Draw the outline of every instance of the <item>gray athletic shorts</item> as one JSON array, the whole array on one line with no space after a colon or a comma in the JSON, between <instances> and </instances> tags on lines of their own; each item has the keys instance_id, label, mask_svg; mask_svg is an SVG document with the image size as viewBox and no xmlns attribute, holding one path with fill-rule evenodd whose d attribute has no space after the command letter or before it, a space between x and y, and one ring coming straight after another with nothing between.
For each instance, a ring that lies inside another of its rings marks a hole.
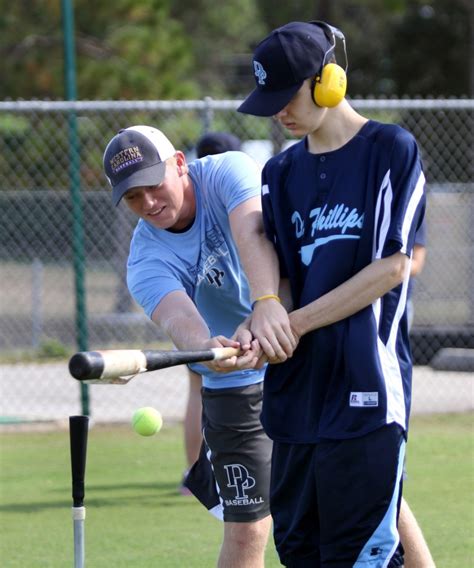
<instances>
[{"instance_id":1,"label":"gray athletic shorts","mask_svg":"<svg viewBox=\"0 0 474 568\"><path fill-rule=\"evenodd\" d=\"M226 522L249 522L261 519L270 514L269 505L269 492L272 442L265 434L260 421L263 383L243 387L222 389L202 389L203 417L203 443L198 461L194 464L184 483L212 514Z\"/></svg>"}]
</instances>

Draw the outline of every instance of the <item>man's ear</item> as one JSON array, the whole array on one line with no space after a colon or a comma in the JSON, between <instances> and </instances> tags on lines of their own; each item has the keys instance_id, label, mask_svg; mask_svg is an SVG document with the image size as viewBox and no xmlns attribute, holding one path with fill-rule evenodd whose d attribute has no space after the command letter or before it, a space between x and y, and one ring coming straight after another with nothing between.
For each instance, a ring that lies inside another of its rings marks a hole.
<instances>
[{"instance_id":1,"label":"man's ear","mask_svg":"<svg viewBox=\"0 0 474 568\"><path fill-rule=\"evenodd\" d=\"M188 172L188 167L184 153L180 151L177 151L175 155L178 173L180 177L187 174Z\"/></svg>"}]
</instances>

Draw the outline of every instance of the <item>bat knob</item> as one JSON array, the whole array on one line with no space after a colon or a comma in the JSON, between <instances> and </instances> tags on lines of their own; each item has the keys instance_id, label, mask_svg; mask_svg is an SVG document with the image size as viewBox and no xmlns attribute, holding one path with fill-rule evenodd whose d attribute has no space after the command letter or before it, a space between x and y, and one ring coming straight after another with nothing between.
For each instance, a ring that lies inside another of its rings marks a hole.
<instances>
[{"instance_id":1,"label":"bat knob","mask_svg":"<svg viewBox=\"0 0 474 568\"><path fill-rule=\"evenodd\" d=\"M78 380L87 380L100 378L104 369L104 363L103 358L99 352L79 352L72 356L69 361L69 371L72 376L73 377Z\"/></svg>"}]
</instances>

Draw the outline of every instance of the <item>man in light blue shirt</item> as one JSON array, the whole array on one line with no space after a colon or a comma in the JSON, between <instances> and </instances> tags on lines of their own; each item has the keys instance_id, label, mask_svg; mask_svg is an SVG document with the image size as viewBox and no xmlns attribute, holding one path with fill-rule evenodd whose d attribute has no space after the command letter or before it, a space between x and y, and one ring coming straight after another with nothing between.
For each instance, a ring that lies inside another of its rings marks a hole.
<instances>
[{"instance_id":1,"label":"man in light blue shirt","mask_svg":"<svg viewBox=\"0 0 474 568\"><path fill-rule=\"evenodd\" d=\"M199 349L207 347L241 347L241 355L222 361L192 366L203 378L203 447L200 458L189 472L186 484L212 513L224 520L224 539L219 559L219 567L239 565L258 568L263 566L264 551L270 526L268 490L270 471L271 443L264 433L259 419L261 407L264 368L258 368L263 348L269 359L276 362L286 360L296 346L287 315L278 298L278 264L271 243L266 239L262 224L260 190L260 169L250 157L241 152L230 152L206 157L188 164L183 153L176 150L163 133L149 126L134 126L121 131L109 142L104 155L104 169L112 188L112 198L115 206L122 200L140 219L133 234L127 269L129 291L151 319L165 331L178 349ZM236 329L251 313L252 305L256 306L252 316L268 322L266 337L257 343L246 330L239 333L239 342L231 339ZM210 472L216 478L208 484ZM212 487L212 494L202 489Z\"/></svg>"}]
</instances>

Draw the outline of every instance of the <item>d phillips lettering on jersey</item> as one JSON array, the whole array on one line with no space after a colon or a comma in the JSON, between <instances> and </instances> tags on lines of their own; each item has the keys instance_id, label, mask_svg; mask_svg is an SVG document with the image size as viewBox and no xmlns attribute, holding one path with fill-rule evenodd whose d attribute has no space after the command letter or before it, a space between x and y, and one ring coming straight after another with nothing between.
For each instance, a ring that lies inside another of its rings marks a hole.
<instances>
[{"instance_id":1,"label":"d phillips lettering on jersey","mask_svg":"<svg viewBox=\"0 0 474 568\"><path fill-rule=\"evenodd\" d=\"M340 233L317 238L312 244L302 246L300 250L302 264L309 265L312 259L313 253L316 248L334 240L343 239L359 239L361 235L346 235L347 229L354 228L363 229L364 214L359 214L356 208L351 209L343 204L339 204L332 208L326 216L327 205L311 210L309 217L314 219L311 226L311 235L313 238L318 231L325 231L336 228L340 229ZM301 229L302 222L299 214L296 212L292 216L292 221L297 224L297 237L301 236L305 233Z\"/></svg>"}]
</instances>

